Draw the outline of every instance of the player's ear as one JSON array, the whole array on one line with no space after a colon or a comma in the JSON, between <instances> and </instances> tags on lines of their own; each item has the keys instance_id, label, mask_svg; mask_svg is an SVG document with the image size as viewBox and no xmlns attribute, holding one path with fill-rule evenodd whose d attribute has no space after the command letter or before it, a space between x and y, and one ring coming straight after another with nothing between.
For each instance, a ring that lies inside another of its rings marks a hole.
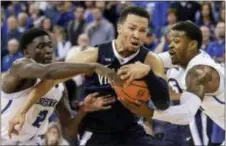
<instances>
[{"instance_id":1,"label":"player's ear","mask_svg":"<svg viewBox=\"0 0 226 146\"><path fill-rule=\"evenodd\" d=\"M117 31L119 35L121 32L122 26L119 22L119 24L117 24Z\"/></svg>"},{"instance_id":2,"label":"player's ear","mask_svg":"<svg viewBox=\"0 0 226 146\"><path fill-rule=\"evenodd\" d=\"M26 57L28 57L28 50L25 48L23 51L23 55Z\"/></svg>"},{"instance_id":3,"label":"player's ear","mask_svg":"<svg viewBox=\"0 0 226 146\"><path fill-rule=\"evenodd\" d=\"M197 41L194 40L190 42L188 47L190 51L190 48L192 50L197 49L198 45Z\"/></svg>"}]
</instances>

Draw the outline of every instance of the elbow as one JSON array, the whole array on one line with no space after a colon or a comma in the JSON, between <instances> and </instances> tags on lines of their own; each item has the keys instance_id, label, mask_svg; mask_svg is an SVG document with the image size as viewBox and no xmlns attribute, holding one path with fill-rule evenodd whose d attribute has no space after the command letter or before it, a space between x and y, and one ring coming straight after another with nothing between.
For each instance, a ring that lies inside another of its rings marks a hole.
<instances>
[{"instance_id":1,"label":"elbow","mask_svg":"<svg viewBox=\"0 0 226 146\"><path fill-rule=\"evenodd\" d=\"M159 110L167 110L170 106L170 101L165 101L167 102L156 102L154 103L155 107Z\"/></svg>"},{"instance_id":2,"label":"elbow","mask_svg":"<svg viewBox=\"0 0 226 146\"><path fill-rule=\"evenodd\" d=\"M188 111L186 115L183 119L179 120L178 119L178 124L181 125L189 125L192 121L194 117L194 115L190 112Z\"/></svg>"},{"instance_id":3,"label":"elbow","mask_svg":"<svg viewBox=\"0 0 226 146\"><path fill-rule=\"evenodd\" d=\"M169 94L159 94L158 96L154 96L153 95L152 100L156 108L160 110L167 110L170 106L170 101ZM167 92L166 92L164 93L169 93Z\"/></svg>"}]
</instances>

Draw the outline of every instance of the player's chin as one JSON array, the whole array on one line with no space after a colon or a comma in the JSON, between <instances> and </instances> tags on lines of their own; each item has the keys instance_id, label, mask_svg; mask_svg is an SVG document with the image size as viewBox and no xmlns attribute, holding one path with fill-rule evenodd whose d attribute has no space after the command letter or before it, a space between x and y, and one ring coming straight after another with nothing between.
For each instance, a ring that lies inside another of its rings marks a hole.
<instances>
[{"instance_id":1,"label":"player's chin","mask_svg":"<svg viewBox=\"0 0 226 146\"><path fill-rule=\"evenodd\" d=\"M179 61L175 58L171 58L172 60L172 64L174 65L178 64Z\"/></svg>"},{"instance_id":2,"label":"player's chin","mask_svg":"<svg viewBox=\"0 0 226 146\"><path fill-rule=\"evenodd\" d=\"M134 52L136 52L140 47L140 45L136 45L135 47L135 45L131 45L129 48L129 51Z\"/></svg>"}]
</instances>

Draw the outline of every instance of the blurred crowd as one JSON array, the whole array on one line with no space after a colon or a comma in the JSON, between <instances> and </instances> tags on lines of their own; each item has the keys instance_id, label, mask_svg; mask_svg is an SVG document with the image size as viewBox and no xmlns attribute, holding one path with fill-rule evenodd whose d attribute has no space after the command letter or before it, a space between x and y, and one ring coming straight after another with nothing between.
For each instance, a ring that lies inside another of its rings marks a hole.
<instances>
[{"instance_id":1,"label":"blurred crowd","mask_svg":"<svg viewBox=\"0 0 226 146\"><path fill-rule=\"evenodd\" d=\"M144 46L154 52L159 53L167 51L170 38L169 31L172 25L179 21L190 20L199 25L203 35L203 42L201 49L205 51L218 62L224 65L225 47L225 1L217 1L197 2L193 1L177 2L164 2L157 1L147 2L135 1L131 2L121 1L114 2L94 1L84 1L86 2L76 1L72 2L66 1L37 2L27 1L18 2L18 1L1 2L1 72L7 71L15 60L24 56L19 49L19 41L21 34L31 27L38 27L47 31L52 37L54 44L55 54L54 61L63 61L69 55L78 51L83 51L89 47L112 40L117 36L117 23L120 12L124 7L131 5L136 5L145 8L150 14L150 21L149 31ZM68 90L69 98L71 102L80 95L81 90L75 90L75 88L80 89L83 82L83 78L80 76L66 82L65 84ZM51 124L49 129L44 138L44 144L52 143L56 142L66 144L61 138L60 128L55 124Z\"/></svg>"}]
</instances>

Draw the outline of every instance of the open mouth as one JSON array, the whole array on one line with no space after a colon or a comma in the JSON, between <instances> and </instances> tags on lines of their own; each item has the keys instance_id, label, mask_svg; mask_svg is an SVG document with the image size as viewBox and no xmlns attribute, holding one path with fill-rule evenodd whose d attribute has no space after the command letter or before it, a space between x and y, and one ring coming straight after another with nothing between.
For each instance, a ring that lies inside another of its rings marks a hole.
<instances>
[{"instance_id":1,"label":"open mouth","mask_svg":"<svg viewBox=\"0 0 226 146\"><path fill-rule=\"evenodd\" d=\"M175 52L169 51L169 53L171 57L171 58L175 57L176 53L175 55Z\"/></svg>"},{"instance_id":2,"label":"open mouth","mask_svg":"<svg viewBox=\"0 0 226 146\"><path fill-rule=\"evenodd\" d=\"M139 45L139 43L135 42L130 43L135 47L138 47Z\"/></svg>"}]
</instances>

